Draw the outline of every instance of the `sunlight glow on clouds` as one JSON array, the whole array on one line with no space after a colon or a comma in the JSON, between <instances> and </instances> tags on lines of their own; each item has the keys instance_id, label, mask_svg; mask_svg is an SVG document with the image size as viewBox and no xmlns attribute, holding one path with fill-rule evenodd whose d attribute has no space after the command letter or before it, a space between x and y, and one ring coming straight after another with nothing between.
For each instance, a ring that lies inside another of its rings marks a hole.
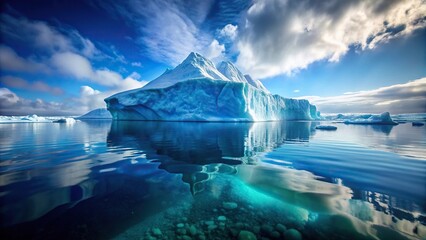
<instances>
[{"instance_id":1,"label":"sunlight glow on clouds","mask_svg":"<svg viewBox=\"0 0 426 240\"><path fill-rule=\"evenodd\" d=\"M354 108L357 112L374 113L374 112L378 113L386 111L390 111L395 114L398 113L405 113L426 112L426 78L422 78L402 84L398 84L367 91L349 92L339 96L326 97L312 96L307 96L299 97L299 99L307 99L318 107L322 112L337 113L345 113L354 112Z\"/></svg>"},{"instance_id":2,"label":"sunlight glow on clouds","mask_svg":"<svg viewBox=\"0 0 426 240\"><path fill-rule=\"evenodd\" d=\"M301 0L302 1L257 0L247 12L246 21L238 28L239 32L236 43L240 54L237 61L238 65L258 78L262 78L274 76L281 74L290 74L297 70L307 68L311 63L324 59L331 61L338 61L349 49L352 44L363 50L367 48L371 49L380 43L388 41L392 38L409 34L415 30L426 26L426 22L424 18L426 11L426 4L421 0L393 1L382 0L374 1L341 1L337 0L325 1Z\"/></svg>"}]
</instances>

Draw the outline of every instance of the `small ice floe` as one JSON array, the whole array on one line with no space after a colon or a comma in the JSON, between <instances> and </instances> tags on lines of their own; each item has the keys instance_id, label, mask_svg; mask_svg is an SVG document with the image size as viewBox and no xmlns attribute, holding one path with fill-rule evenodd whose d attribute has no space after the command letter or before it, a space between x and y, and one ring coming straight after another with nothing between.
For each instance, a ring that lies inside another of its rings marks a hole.
<instances>
[{"instance_id":1,"label":"small ice floe","mask_svg":"<svg viewBox=\"0 0 426 240\"><path fill-rule=\"evenodd\" d=\"M421 126L426 125L422 122L412 122L412 126Z\"/></svg>"},{"instance_id":2,"label":"small ice floe","mask_svg":"<svg viewBox=\"0 0 426 240\"><path fill-rule=\"evenodd\" d=\"M337 130L337 127L336 126L328 125L318 125L320 126L316 126L315 129L322 130Z\"/></svg>"},{"instance_id":3,"label":"small ice floe","mask_svg":"<svg viewBox=\"0 0 426 240\"><path fill-rule=\"evenodd\" d=\"M61 118L52 122L57 123L62 123L71 124L76 122L77 121L73 118Z\"/></svg>"}]
</instances>

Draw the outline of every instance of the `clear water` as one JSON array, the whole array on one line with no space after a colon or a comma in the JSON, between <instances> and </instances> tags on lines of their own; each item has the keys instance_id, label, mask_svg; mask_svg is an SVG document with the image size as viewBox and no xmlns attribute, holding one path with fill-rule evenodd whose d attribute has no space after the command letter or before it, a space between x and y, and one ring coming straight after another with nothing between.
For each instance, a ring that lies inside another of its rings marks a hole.
<instances>
[{"instance_id":1,"label":"clear water","mask_svg":"<svg viewBox=\"0 0 426 240\"><path fill-rule=\"evenodd\" d=\"M248 230L258 238L297 239L298 235L304 239L426 239L426 128L402 124L395 126L367 126L336 124L337 131L314 130L317 122L218 123L129 122L87 121L73 124L43 123L18 123L0 124L0 193L1 239L237 239L242 230Z\"/></svg>"}]
</instances>

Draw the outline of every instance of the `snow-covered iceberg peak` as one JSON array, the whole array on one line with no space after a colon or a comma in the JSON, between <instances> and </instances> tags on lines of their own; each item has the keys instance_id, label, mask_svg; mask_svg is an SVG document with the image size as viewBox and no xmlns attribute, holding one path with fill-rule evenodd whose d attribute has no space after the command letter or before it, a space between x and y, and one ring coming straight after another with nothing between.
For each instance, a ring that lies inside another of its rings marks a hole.
<instances>
[{"instance_id":1,"label":"snow-covered iceberg peak","mask_svg":"<svg viewBox=\"0 0 426 240\"><path fill-rule=\"evenodd\" d=\"M216 69L215 65L208 59L197 53L191 52L185 60L174 69L165 71L162 75L157 78L153 80L143 87L143 89L147 89L162 88L168 87L180 82L188 80L202 78L206 78L214 80L220 80L229 81L229 79Z\"/></svg>"},{"instance_id":2,"label":"snow-covered iceberg peak","mask_svg":"<svg viewBox=\"0 0 426 240\"><path fill-rule=\"evenodd\" d=\"M260 89L264 91L269 92L259 80L255 79L248 75L244 75L234 64L228 61L223 61L218 65L217 69L226 77L231 81L247 83L258 89Z\"/></svg>"},{"instance_id":3,"label":"snow-covered iceberg peak","mask_svg":"<svg viewBox=\"0 0 426 240\"><path fill-rule=\"evenodd\" d=\"M259 80L255 79L254 80L251 76L247 74L248 75L244 75L245 78L247 82L248 83L254 87L258 89L260 89L269 93L269 92L266 88Z\"/></svg>"},{"instance_id":4,"label":"snow-covered iceberg peak","mask_svg":"<svg viewBox=\"0 0 426 240\"><path fill-rule=\"evenodd\" d=\"M235 65L228 61L223 61L218 65L217 69L226 77L231 81L238 82L247 82L247 81L244 76Z\"/></svg>"}]
</instances>

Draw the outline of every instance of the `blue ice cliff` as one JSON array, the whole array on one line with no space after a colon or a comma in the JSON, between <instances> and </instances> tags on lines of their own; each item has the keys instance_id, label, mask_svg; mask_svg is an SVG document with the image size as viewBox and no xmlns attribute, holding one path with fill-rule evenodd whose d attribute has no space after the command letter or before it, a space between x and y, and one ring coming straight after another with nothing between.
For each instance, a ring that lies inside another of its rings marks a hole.
<instances>
[{"instance_id":1,"label":"blue ice cliff","mask_svg":"<svg viewBox=\"0 0 426 240\"><path fill-rule=\"evenodd\" d=\"M243 74L230 62L222 62L216 67L211 61L196 53L191 53L182 63L172 70L168 70L142 88L119 93L104 99L114 120L149 120L172 121L263 121L286 120L310 120L319 118L319 113L314 105L310 104L308 100L287 99L280 96L270 94L261 82Z\"/></svg>"},{"instance_id":2,"label":"blue ice cliff","mask_svg":"<svg viewBox=\"0 0 426 240\"><path fill-rule=\"evenodd\" d=\"M81 116L77 117L77 119L112 119L112 117L110 113L107 109L103 108L100 108L93 110Z\"/></svg>"}]
</instances>

